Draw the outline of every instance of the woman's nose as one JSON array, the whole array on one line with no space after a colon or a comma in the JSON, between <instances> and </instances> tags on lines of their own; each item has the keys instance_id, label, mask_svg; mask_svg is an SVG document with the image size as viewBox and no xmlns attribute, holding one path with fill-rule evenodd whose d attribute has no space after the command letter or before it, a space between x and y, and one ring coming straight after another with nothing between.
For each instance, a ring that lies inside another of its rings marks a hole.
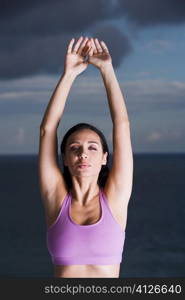
<instances>
[{"instance_id":1,"label":"woman's nose","mask_svg":"<svg viewBox=\"0 0 185 300\"><path fill-rule=\"evenodd\" d=\"M85 158L88 156L84 153L82 153L81 152L80 157Z\"/></svg>"}]
</instances>

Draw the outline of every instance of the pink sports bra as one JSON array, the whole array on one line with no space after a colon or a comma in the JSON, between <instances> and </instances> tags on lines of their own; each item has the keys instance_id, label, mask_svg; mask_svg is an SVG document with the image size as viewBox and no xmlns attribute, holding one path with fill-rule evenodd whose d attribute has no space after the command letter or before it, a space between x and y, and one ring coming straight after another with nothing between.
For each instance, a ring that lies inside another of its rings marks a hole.
<instances>
[{"instance_id":1,"label":"pink sports bra","mask_svg":"<svg viewBox=\"0 0 185 300\"><path fill-rule=\"evenodd\" d=\"M101 217L95 224L85 225L76 224L71 218L69 213L71 205L71 200L72 196L71 193L67 194L63 202L56 220L47 230L47 245L53 264L58 265L82 265L86 264L109 265L121 263L122 259L122 255L125 238L125 233L112 214L105 196L102 189L100 189L99 198L101 206Z\"/></svg>"}]
</instances>

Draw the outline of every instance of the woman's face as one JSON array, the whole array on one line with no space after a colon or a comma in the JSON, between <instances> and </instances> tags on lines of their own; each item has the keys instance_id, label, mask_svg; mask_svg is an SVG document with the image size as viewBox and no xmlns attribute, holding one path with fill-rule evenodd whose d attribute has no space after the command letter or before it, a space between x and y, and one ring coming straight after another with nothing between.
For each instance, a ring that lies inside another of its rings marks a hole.
<instances>
[{"instance_id":1,"label":"woman's face","mask_svg":"<svg viewBox=\"0 0 185 300\"><path fill-rule=\"evenodd\" d=\"M84 130L77 131L70 135L67 141L65 150L65 154L63 158L64 162L64 165L68 167L70 174L74 176L89 176L98 175L101 169L102 165L106 165L107 159L107 152L103 153L101 141L98 135L93 131L89 129L82 129Z\"/></svg>"}]
</instances>

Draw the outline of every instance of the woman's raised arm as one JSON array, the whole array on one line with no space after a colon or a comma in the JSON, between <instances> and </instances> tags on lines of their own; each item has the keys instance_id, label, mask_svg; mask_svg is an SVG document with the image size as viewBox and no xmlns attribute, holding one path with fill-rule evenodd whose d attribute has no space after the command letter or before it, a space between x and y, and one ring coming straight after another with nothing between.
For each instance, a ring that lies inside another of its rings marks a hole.
<instances>
[{"instance_id":1,"label":"woman's raised arm","mask_svg":"<svg viewBox=\"0 0 185 300\"><path fill-rule=\"evenodd\" d=\"M89 54L89 62L95 66L100 70L104 83L106 90L110 111L111 116L113 124L113 156L112 167L107 181L107 185L112 186L112 190L116 190L121 197L124 201L128 201L130 197L132 189L133 173L133 158L131 142L130 133L130 124L125 103L124 99L112 65L112 59L110 55L109 51L106 45L103 41L100 42L96 39L91 38L92 48Z\"/></svg>"},{"instance_id":2,"label":"woman's raised arm","mask_svg":"<svg viewBox=\"0 0 185 300\"><path fill-rule=\"evenodd\" d=\"M87 67L88 63L84 61L84 58L88 53L91 48L90 43L87 38L83 39L81 36L73 48L74 40L73 38L68 45L67 51L65 59L64 71L55 89L48 105L41 124L40 127L39 159L39 181L41 193L43 199L46 206L47 213L52 215L52 209L54 212L54 208L56 196L59 189L61 197L66 193L66 189L65 182L63 175L59 167L58 162L58 151L57 130L61 117L63 113L67 97L73 82L77 75L84 71Z\"/></svg>"}]
</instances>

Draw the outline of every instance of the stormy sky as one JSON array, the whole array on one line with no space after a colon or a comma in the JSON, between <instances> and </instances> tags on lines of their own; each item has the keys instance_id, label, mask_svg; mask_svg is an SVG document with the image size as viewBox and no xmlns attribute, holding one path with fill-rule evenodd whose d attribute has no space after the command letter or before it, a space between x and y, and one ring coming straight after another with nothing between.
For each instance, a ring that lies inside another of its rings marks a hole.
<instances>
[{"instance_id":1,"label":"stormy sky","mask_svg":"<svg viewBox=\"0 0 185 300\"><path fill-rule=\"evenodd\" d=\"M124 95L131 126L132 145L134 153L170 153L185 152L185 98L184 62L185 44L185 1L165 0L70 0L4 1L0 0L0 138L1 142L0 154L38 154L39 129L44 113L53 91L63 71L64 61L67 45L73 36L76 39L82 36L96 37L105 41L111 53L114 69ZM112 123L104 85L99 71L90 64L86 71L77 77L71 89L58 130L58 136L59 142L67 129L79 122L87 122L95 125L103 131L112 151Z\"/></svg>"}]
</instances>

